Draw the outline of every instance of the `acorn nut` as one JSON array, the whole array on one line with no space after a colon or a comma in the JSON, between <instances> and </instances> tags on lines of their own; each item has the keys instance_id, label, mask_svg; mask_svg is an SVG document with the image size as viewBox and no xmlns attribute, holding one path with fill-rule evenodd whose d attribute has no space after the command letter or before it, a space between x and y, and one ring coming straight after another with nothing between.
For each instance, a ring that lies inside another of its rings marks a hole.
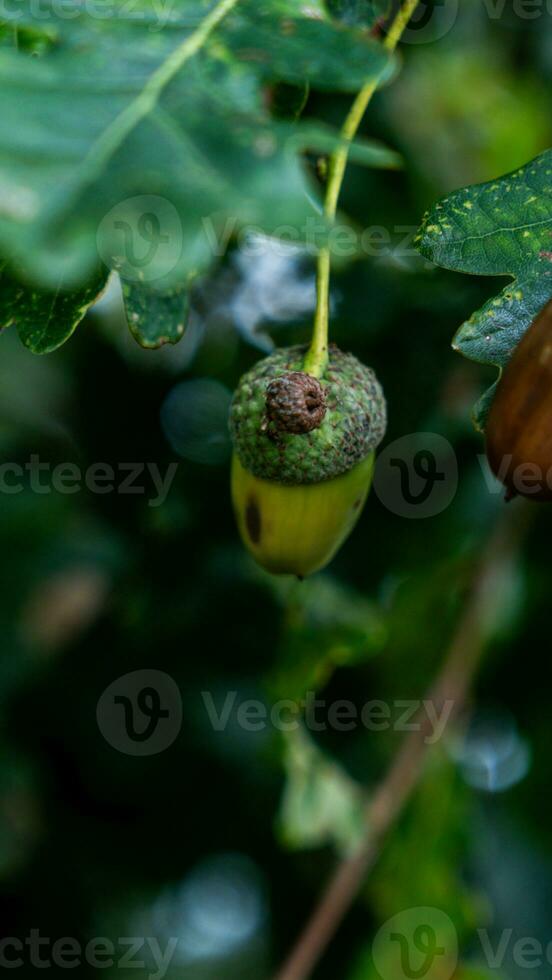
<instances>
[{"instance_id":1,"label":"acorn nut","mask_svg":"<svg viewBox=\"0 0 552 980\"><path fill-rule=\"evenodd\" d=\"M259 363L241 379L231 406L230 427L235 451L232 467L232 495L238 526L245 545L260 565L274 573L290 573L302 578L326 566L350 533L359 517L371 485L376 449L386 430L386 408L383 393L373 371L332 345L326 371L319 380L302 371L306 347L280 349Z\"/></svg>"},{"instance_id":2,"label":"acorn nut","mask_svg":"<svg viewBox=\"0 0 552 980\"><path fill-rule=\"evenodd\" d=\"M519 494L533 500L547 502L552 500L552 300L533 322L520 341L502 375L489 414L486 430L486 452L492 471L507 489L507 500Z\"/></svg>"}]
</instances>

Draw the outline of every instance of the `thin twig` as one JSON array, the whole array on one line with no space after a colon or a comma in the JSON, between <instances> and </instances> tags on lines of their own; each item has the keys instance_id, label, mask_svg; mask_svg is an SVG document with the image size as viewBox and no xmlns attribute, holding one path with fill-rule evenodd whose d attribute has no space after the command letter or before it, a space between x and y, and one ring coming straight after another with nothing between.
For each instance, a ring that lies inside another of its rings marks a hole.
<instances>
[{"instance_id":1,"label":"thin twig","mask_svg":"<svg viewBox=\"0 0 552 980\"><path fill-rule=\"evenodd\" d=\"M328 179L324 204L324 215L330 222L335 219L340 194L346 170L351 146L368 107L379 85L380 78L376 77L365 85L354 100L341 131L341 143L330 156L328 168ZM321 377L326 369L328 358L329 302L331 261L330 248L324 245L319 251L316 278L317 298L312 341L302 369L316 377ZM390 27L383 44L389 53L394 52L420 0L405 0Z\"/></svg>"},{"instance_id":2,"label":"thin twig","mask_svg":"<svg viewBox=\"0 0 552 980\"><path fill-rule=\"evenodd\" d=\"M421 712L413 729L405 738L388 772L373 794L366 812L366 829L364 838L357 850L340 863L288 959L273 980L307 980L334 935L365 880L366 876L378 859L383 841L401 813L421 777L429 747L427 737L430 733L427 714ZM427 696L439 711L446 705L452 705L449 721L460 713L465 706L472 680L484 652L490 603L496 600L501 581L500 570L517 552L526 529L531 508L521 503L505 509L479 561L466 604L440 673Z\"/></svg>"}]
</instances>

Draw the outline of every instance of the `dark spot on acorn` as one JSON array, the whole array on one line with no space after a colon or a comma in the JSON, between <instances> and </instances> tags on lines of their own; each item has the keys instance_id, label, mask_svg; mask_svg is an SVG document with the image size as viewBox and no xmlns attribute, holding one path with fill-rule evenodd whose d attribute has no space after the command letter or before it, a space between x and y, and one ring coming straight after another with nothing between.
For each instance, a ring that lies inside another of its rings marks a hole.
<instances>
[{"instance_id":1,"label":"dark spot on acorn","mask_svg":"<svg viewBox=\"0 0 552 980\"><path fill-rule=\"evenodd\" d=\"M552 500L552 300L533 322L515 350L501 378L489 415L486 431L486 451L492 471L507 489L507 500L521 494L532 500L548 502Z\"/></svg>"},{"instance_id":2,"label":"dark spot on acorn","mask_svg":"<svg viewBox=\"0 0 552 980\"><path fill-rule=\"evenodd\" d=\"M320 426L326 414L326 401L323 387L317 379L303 372L289 372L274 379L267 387L266 400L266 415L267 427L269 431L271 425L278 431L293 434L307 434Z\"/></svg>"},{"instance_id":3,"label":"dark spot on acorn","mask_svg":"<svg viewBox=\"0 0 552 980\"><path fill-rule=\"evenodd\" d=\"M255 498L250 498L246 506L245 521L248 533L252 543L258 545L261 539L262 523L260 510Z\"/></svg>"}]
</instances>

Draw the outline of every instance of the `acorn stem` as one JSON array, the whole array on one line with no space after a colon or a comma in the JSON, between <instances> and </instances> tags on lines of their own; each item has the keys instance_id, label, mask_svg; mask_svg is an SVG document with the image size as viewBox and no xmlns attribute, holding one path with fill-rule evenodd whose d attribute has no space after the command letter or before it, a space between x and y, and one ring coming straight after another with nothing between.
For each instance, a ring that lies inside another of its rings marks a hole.
<instances>
[{"instance_id":1,"label":"acorn stem","mask_svg":"<svg viewBox=\"0 0 552 980\"><path fill-rule=\"evenodd\" d=\"M365 113L378 86L379 76L365 84L355 99L341 131L339 144L330 157L328 167L328 179L324 204L324 214L330 225L335 219L340 193L347 165L351 145L356 135ZM331 264L331 254L328 246L323 246L319 252L317 263L317 299L311 344L305 358L303 368L305 372L319 379L324 375L328 361L329 303ZM389 52L393 52L417 7L421 0L405 0L390 27L383 45Z\"/></svg>"},{"instance_id":2,"label":"acorn stem","mask_svg":"<svg viewBox=\"0 0 552 980\"><path fill-rule=\"evenodd\" d=\"M320 250L317 266L317 303L311 344L304 360L303 368L304 372L318 379L324 375L328 362L329 305L330 267L330 251L325 247Z\"/></svg>"}]
</instances>

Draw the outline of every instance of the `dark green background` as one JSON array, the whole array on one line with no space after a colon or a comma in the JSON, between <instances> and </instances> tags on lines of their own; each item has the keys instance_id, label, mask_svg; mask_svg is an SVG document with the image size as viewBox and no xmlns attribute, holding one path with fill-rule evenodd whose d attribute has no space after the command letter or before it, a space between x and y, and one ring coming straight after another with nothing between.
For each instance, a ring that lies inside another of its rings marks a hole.
<instances>
[{"instance_id":1,"label":"dark green background","mask_svg":"<svg viewBox=\"0 0 552 980\"><path fill-rule=\"evenodd\" d=\"M3 935L89 938L137 935L136 915L149 915L158 895L187 881L207 917L227 914L192 886L209 862L231 852L250 858L249 889L266 914L253 941L230 956L181 967L171 975L189 978L262 978L284 956L334 863L332 847L290 850L276 819L285 781L282 743L278 735L245 733L234 726L218 736L210 727L200 692L238 690L240 698L294 696L313 681L309 666L324 656L345 661L318 688L326 701L421 698L438 666L456 621L469 568L502 502L488 493L477 457L483 444L470 425L470 407L495 375L460 358L449 349L453 332L501 283L430 270L420 258L380 255L335 269L332 337L374 367L387 392L390 420L387 442L417 430L439 432L453 444L459 463L459 487L452 506L435 518L417 521L392 515L373 494L354 535L322 579L298 585L274 581L256 570L241 549L230 509L227 459L212 465L178 457L164 436L159 415L166 396L182 380L215 378L230 391L261 352L235 324L236 296L244 302L244 276L253 274L231 254L195 291L192 324L180 347L144 352L133 343L116 303L89 315L73 340L56 354L35 359L8 330L0 343L0 447L3 461L74 461L84 469L95 462L180 462L175 484L163 508L149 508L146 496L24 493L0 496L1 626L0 887ZM527 744L531 758L525 778L503 793L474 791L444 752L430 771L359 901L315 976L371 980L370 940L383 920L409 905L437 905L452 915L461 936L463 961L480 962L474 929L485 927L551 940L552 847L549 785L550 615L550 510L541 508L516 566L508 570L477 692L477 710ZM364 129L404 154L404 172L383 173L350 166L341 205L359 227L382 225L399 244L398 226L417 227L425 208L451 189L506 173L551 145L552 26L550 12L526 21L510 5L494 20L482 3L464 3L454 29L437 43L404 45L404 72L374 102ZM176 680L184 701L183 729L170 749L149 759L131 758L108 746L95 723L98 698L113 679L142 667L164 670ZM359 731L317 735L317 742L367 789L379 780L400 736ZM291 323L261 322L276 344L301 342L309 336L309 316L300 314ZM349 99L313 96L306 110L339 125ZM506 960L500 976L514 979L527 973ZM312 277L310 260L303 260L289 275ZM222 430L205 414L206 434ZM259 290L245 297L251 314ZM239 893L224 906L239 908ZM531 975L548 977L549 964Z\"/></svg>"}]
</instances>

